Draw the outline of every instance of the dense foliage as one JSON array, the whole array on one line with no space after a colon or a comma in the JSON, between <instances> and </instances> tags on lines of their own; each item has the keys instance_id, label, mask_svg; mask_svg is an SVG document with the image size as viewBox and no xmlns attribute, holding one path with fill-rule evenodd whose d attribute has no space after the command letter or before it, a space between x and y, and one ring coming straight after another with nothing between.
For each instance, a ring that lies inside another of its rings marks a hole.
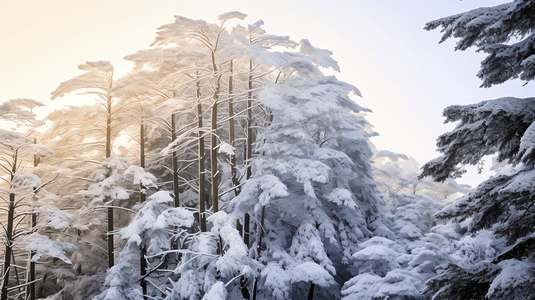
<instances>
[{"instance_id":1,"label":"dense foliage","mask_svg":"<svg viewBox=\"0 0 535 300\"><path fill-rule=\"evenodd\" d=\"M533 129L535 125L534 99L500 98L471 105L451 106L444 110L445 122L455 121L459 122L454 130L439 137L437 147L444 155L425 164L421 176L431 176L437 180L443 180L455 174L460 165L469 164L475 165L486 155L497 154L497 161L506 161L516 167L509 172L489 179L438 213L438 218L451 219L466 226L467 230L475 237L485 236L489 241L485 255L462 262L448 264L440 267L438 275L427 282L425 292L435 299L469 298L474 299L530 299L535 296L534 252L534 208L533 187L535 182L533 152ZM452 37L460 38L455 49L465 50L473 45L488 54L478 75L483 81L483 86L487 87L512 79L519 78L527 83L534 78L535 67L533 61L535 54L532 46L534 37L534 1L518 0L494 7L477 9L431 22L426 25L426 29L433 29L442 26L445 32L442 41Z\"/></svg>"},{"instance_id":2,"label":"dense foliage","mask_svg":"<svg viewBox=\"0 0 535 300\"><path fill-rule=\"evenodd\" d=\"M220 15L218 24L176 16L174 22L159 27L152 47L124 56L135 65L129 74L114 79L114 66L108 61L86 62L78 66L82 73L60 84L51 94L53 99L73 93L95 96L93 104L73 105L51 112L43 122L35 119L32 109L43 104L29 99L14 99L0 105L0 119L20 126L16 131L1 131L2 198L7 205L2 212L5 234L3 299L217 299L426 299L431 296L455 299L456 289L468 298L487 294L506 299L514 287L519 298L529 293L532 247L530 212L530 188L524 184L532 179L532 99L500 99L469 106L454 106L445 111L448 121L461 121L456 130L438 139L444 156L426 165L423 172L443 182L418 177L419 165L412 157L374 148L369 139L375 135L365 117L370 110L354 102L361 93L355 86L323 74L324 69L341 70L329 50L318 48L305 39L297 43L288 37L265 33L262 20L246 26L239 25L247 15L235 11ZM524 165L514 173L495 178L473 191L448 177L459 173L458 164L474 163L491 153L499 153L498 159ZM469 192L452 205L445 199ZM516 272L512 286L508 274Z\"/></svg>"}]
</instances>

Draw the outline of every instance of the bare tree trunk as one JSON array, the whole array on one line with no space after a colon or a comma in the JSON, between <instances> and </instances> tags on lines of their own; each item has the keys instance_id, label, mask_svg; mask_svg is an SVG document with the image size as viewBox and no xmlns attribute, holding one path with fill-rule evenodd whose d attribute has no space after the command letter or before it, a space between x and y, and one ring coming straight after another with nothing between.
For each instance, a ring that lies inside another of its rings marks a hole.
<instances>
[{"instance_id":1,"label":"bare tree trunk","mask_svg":"<svg viewBox=\"0 0 535 300\"><path fill-rule=\"evenodd\" d=\"M199 191L198 195L199 203L199 221L202 233L206 231L205 201L205 166L204 139L203 135L204 133L202 129L203 125L202 114L202 110L200 86L200 82L197 80L197 96L198 102L197 109L199 134L198 132L199 142L198 148L199 156Z\"/></svg>"},{"instance_id":2,"label":"bare tree trunk","mask_svg":"<svg viewBox=\"0 0 535 300\"><path fill-rule=\"evenodd\" d=\"M218 212L219 207L218 190L218 172L217 149L218 144L216 132L218 128L217 123L218 96L220 87L220 79L218 76L216 89L213 98L214 101L212 106L211 117L211 140L210 144L211 148L210 150L211 166L211 184L212 208L212 212L214 213Z\"/></svg>"},{"instance_id":3,"label":"bare tree trunk","mask_svg":"<svg viewBox=\"0 0 535 300\"><path fill-rule=\"evenodd\" d=\"M9 194L9 199L8 216L6 234L6 242L5 253L4 266L2 275L4 276L4 281L2 286L2 290L0 300L7 300L8 296L9 275L11 266L12 251L13 245L14 214L15 208L15 195L12 191ZM17 167L18 150L15 150L13 157L13 163L11 173L11 178L10 182L12 182L16 171Z\"/></svg>"},{"instance_id":4,"label":"bare tree trunk","mask_svg":"<svg viewBox=\"0 0 535 300\"><path fill-rule=\"evenodd\" d=\"M32 261L33 256L34 258L35 252L31 250L30 254L29 275L28 281L30 282L30 283L27 290L27 295L29 295L29 300L35 300L35 266L35 262ZM33 229L37 224L37 214L33 212L32 211L31 218L31 228ZM34 155L34 161L33 165L35 169L38 166L39 162L37 155ZM34 144L38 143L36 138L34 138L34 139ZM34 209L33 204L32 207ZM34 190L35 192L35 187Z\"/></svg>"},{"instance_id":5,"label":"bare tree trunk","mask_svg":"<svg viewBox=\"0 0 535 300\"><path fill-rule=\"evenodd\" d=\"M250 60L248 82L248 88L247 111L247 146L246 150L247 150L246 156L247 164L246 177L248 180L251 176L251 166L252 148L253 139L252 124L252 89L253 85L252 64L252 60Z\"/></svg>"},{"instance_id":6,"label":"bare tree trunk","mask_svg":"<svg viewBox=\"0 0 535 300\"><path fill-rule=\"evenodd\" d=\"M140 267L141 283L140 283L142 288L143 298L145 300L147 300L147 282L145 281L146 269L147 269L145 255L146 255L146 251L145 246L141 245Z\"/></svg>"},{"instance_id":7,"label":"bare tree trunk","mask_svg":"<svg viewBox=\"0 0 535 300\"><path fill-rule=\"evenodd\" d=\"M315 285L314 283L311 283L308 296L308 300L313 300L314 291Z\"/></svg>"},{"instance_id":8,"label":"bare tree trunk","mask_svg":"<svg viewBox=\"0 0 535 300\"><path fill-rule=\"evenodd\" d=\"M252 68L253 70L252 60L249 60L248 90L247 109L247 130L246 153L246 165L247 163L246 172L246 180L250 179L251 175L251 170L252 146L253 141L252 124L252 95L253 79ZM249 248L250 217L247 212L244 217L244 242Z\"/></svg>"},{"instance_id":9,"label":"bare tree trunk","mask_svg":"<svg viewBox=\"0 0 535 300\"><path fill-rule=\"evenodd\" d=\"M29 288L29 300L34 300L36 299L35 280L35 262L34 262L30 260L34 257L35 253L33 250L30 254L29 278L30 283ZM32 213L31 225L33 229L37 224L37 215L36 213Z\"/></svg>"},{"instance_id":10,"label":"bare tree trunk","mask_svg":"<svg viewBox=\"0 0 535 300\"><path fill-rule=\"evenodd\" d=\"M174 203L175 208L180 206L179 193L178 171L178 161L176 151L172 150L172 163L173 181ZM177 138L176 131L176 114L172 114L171 117L172 142L175 142Z\"/></svg>"},{"instance_id":11,"label":"bare tree trunk","mask_svg":"<svg viewBox=\"0 0 535 300\"><path fill-rule=\"evenodd\" d=\"M15 193L10 193L9 196L8 222L7 226L6 237L6 241L5 256L3 273L4 279L2 290L1 300L7 300L8 296L9 275L10 271L11 263L13 242L12 238L13 234L14 219L15 197Z\"/></svg>"},{"instance_id":12,"label":"bare tree trunk","mask_svg":"<svg viewBox=\"0 0 535 300\"><path fill-rule=\"evenodd\" d=\"M265 210L265 206L262 206L262 209L260 221L261 223L259 227L258 234L257 242L256 257L255 257L258 262L260 259L260 255L264 233L264 228ZM258 280L259 279L255 277L254 281L253 290L253 300L256 300L257 290Z\"/></svg>"},{"instance_id":13,"label":"bare tree trunk","mask_svg":"<svg viewBox=\"0 0 535 300\"><path fill-rule=\"evenodd\" d=\"M144 125L142 119L140 126L140 167L144 169L145 167L145 130ZM142 185L144 184L140 184L140 190L141 188L140 195L140 201L141 203L145 202L146 198L146 195L145 186Z\"/></svg>"},{"instance_id":14,"label":"bare tree trunk","mask_svg":"<svg viewBox=\"0 0 535 300\"><path fill-rule=\"evenodd\" d=\"M233 96L233 59L230 62L230 72L228 89L229 97L228 103L229 125L229 144L233 147L235 147L235 129L234 125ZM240 191L238 187L239 183L237 175L236 164L236 157L235 153L230 155L231 175L233 187L235 188L234 192L236 197Z\"/></svg>"},{"instance_id":15,"label":"bare tree trunk","mask_svg":"<svg viewBox=\"0 0 535 300\"><path fill-rule=\"evenodd\" d=\"M113 209L114 208L108 207L107 211L108 233L107 237L108 251L108 264L109 268L113 267L114 263L114 238L113 234L114 226L113 222L114 218ZM112 101L111 97L108 91L107 104L107 115L106 138L106 158L111 157L111 131L112 113L112 109L111 107Z\"/></svg>"},{"instance_id":16,"label":"bare tree trunk","mask_svg":"<svg viewBox=\"0 0 535 300\"><path fill-rule=\"evenodd\" d=\"M145 246L141 243L140 267L140 271L141 279L140 284L142 288L143 298L145 300L147 299L147 282L145 281L146 269L147 268L146 263L145 254L146 256L146 250ZM145 130L143 120L141 120L140 127L140 167L144 169L145 167ZM146 194L145 187L140 183L140 202L142 203L146 201Z\"/></svg>"}]
</instances>

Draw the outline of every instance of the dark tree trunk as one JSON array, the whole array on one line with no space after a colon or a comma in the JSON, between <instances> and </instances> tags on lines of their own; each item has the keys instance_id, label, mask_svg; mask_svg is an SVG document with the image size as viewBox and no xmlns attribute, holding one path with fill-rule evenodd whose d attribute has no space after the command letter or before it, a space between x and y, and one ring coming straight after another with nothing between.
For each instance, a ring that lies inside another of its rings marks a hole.
<instances>
[{"instance_id":1,"label":"dark tree trunk","mask_svg":"<svg viewBox=\"0 0 535 300\"><path fill-rule=\"evenodd\" d=\"M13 241L13 231L14 221L15 199L15 194L10 192L9 197L9 202L7 226L6 235L6 243L5 254L4 267L3 272L4 280L2 288L1 300L8 300L8 293L9 277L11 264Z\"/></svg>"},{"instance_id":2,"label":"dark tree trunk","mask_svg":"<svg viewBox=\"0 0 535 300\"><path fill-rule=\"evenodd\" d=\"M246 180L250 179L251 175L251 170L252 146L253 141L252 126L252 95L253 79L252 68L253 70L252 60L250 60L249 63L248 89L247 110L247 129L246 152L246 165L247 163L246 172ZM250 217L247 212L244 217L244 242L249 248L249 243ZM254 293L252 297L255 297Z\"/></svg>"},{"instance_id":3,"label":"dark tree trunk","mask_svg":"<svg viewBox=\"0 0 535 300\"><path fill-rule=\"evenodd\" d=\"M199 158L199 191L198 195L199 207L199 220L201 231L204 232L206 231L205 201L205 166L204 139L203 135L204 133L202 129L203 125L202 114L202 107L201 100L200 83L201 82L197 81L197 96L198 102L197 109L199 134L198 132L199 142L198 146Z\"/></svg>"},{"instance_id":4,"label":"dark tree trunk","mask_svg":"<svg viewBox=\"0 0 535 300\"><path fill-rule=\"evenodd\" d=\"M108 233L107 237L108 263L108 267L111 268L114 264L114 238L113 234L114 226L113 222L114 217L113 208L108 207L107 211ZM106 158L111 157L111 134L112 112L112 100L110 95L108 95L107 102L107 115L106 138Z\"/></svg>"},{"instance_id":5,"label":"dark tree trunk","mask_svg":"<svg viewBox=\"0 0 535 300\"><path fill-rule=\"evenodd\" d=\"M312 300L313 298L314 291L315 285L314 283L311 283L308 295L308 299L306 300Z\"/></svg>"},{"instance_id":6,"label":"dark tree trunk","mask_svg":"<svg viewBox=\"0 0 535 300\"><path fill-rule=\"evenodd\" d=\"M230 62L230 72L228 89L229 97L228 105L229 123L229 144L233 147L235 147L235 128L234 124L233 91L233 59ZM236 197L240 191L238 187L239 183L237 175L236 164L236 155L232 154L230 157L231 173L232 182L235 189L234 192Z\"/></svg>"},{"instance_id":7,"label":"dark tree trunk","mask_svg":"<svg viewBox=\"0 0 535 300\"><path fill-rule=\"evenodd\" d=\"M4 279L1 296L0 297L1 300L7 300L8 296L9 275L11 266L11 262L13 246L13 239L15 204L15 194L11 192L9 195L9 199L8 216L6 234L6 241L5 256L3 273ZM13 157L13 164L12 166L10 182L12 182L17 169L18 159L18 150L15 150Z\"/></svg>"},{"instance_id":8,"label":"dark tree trunk","mask_svg":"<svg viewBox=\"0 0 535 300\"><path fill-rule=\"evenodd\" d=\"M178 161L176 151L172 151L172 160L173 182L174 204L175 208L180 206L179 193L178 170ZM176 131L176 114L172 114L171 117L172 142L175 142L177 138Z\"/></svg>"},{"instance_id":9,"label":"dark tree trunk","mask_svg":"<svg viewBox=\"0 0 535 300\"><path fill-rule=\"evenodd\" d=\"M211 135L210 148L211 171L211 186L212 208L212 212L214 213L218 212L219 207L218 190L218 172L217 149L218 144L216 131L218 130L217 122L218 95L220 87L220 81L218 77L216 90L213 97L213 102L211 114Z\"/></svg>"},{"instance_id":10,"label":"dark tree trunk","mask_svg":"<svg viewBox=\"0 0 535 300\"><path fill-rule=\"evenodd\" d=\"M140 284L142 288L143 298L145 300L147 299L147 282L145 281L146 269L147 268L146 263L145 254L146 256L146 249L142 243L141 247L140 264L140 271L141 279ZM142 119L140 126L140 167L145 169L145 130L144 125ZM146 195L145 188L141 183L140 188L140 202L142 203L146 201Z\"/></svg>"}]
</instances>

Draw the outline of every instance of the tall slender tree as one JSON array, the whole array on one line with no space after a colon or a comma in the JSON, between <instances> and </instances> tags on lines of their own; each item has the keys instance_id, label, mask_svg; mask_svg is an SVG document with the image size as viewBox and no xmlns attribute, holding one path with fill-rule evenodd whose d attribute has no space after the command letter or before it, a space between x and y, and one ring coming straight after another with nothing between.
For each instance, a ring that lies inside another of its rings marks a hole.
<instances>
[{"instance_id":1,"label":"tall slender tree","mask_svg":"<svg viewBox=\"0 0 535 300\"><path fill-rule=\"evenodd\" d=\"M103 113L106 117L105 134L105 145L104 158L110 158L112 151L112 126L114 114L113 106L114 102L112 93L114 81L113 77L114 69L112 65L106 61L100 61L96 62L87 62L77 67L81 70L86 72L60 84L52 93L51 99L53 100L66 94L78 90L84 90L82 94L96 95L95 101L104 109ZM114 228L114 217L113 208L109 207L107 211L108 233L108 267L114 266L114 240L113 236ZM89 130L101 131L102 126L99 124ZM88 130L84 128L83 131L87 132Z\"/></svg>"}]
</instances>

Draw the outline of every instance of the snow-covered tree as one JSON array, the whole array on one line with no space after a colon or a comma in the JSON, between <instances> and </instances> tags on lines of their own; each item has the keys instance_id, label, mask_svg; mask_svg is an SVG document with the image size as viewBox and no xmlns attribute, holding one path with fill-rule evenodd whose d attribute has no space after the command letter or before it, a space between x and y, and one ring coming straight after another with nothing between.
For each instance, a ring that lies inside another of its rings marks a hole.
<instances>
[{"instance_id":1,"label":"snow-covered tree","mask_svg":"<svg viewBox=\"0 0 535 300\"><path fill-rule=\"evenodd\" d=\"M519 78L527 83L535 78L535 51L532 46L535 39L535 17L532 12L535 8L533 1L525 0L517 0L491 7L483 7L426 23L425 30L432 30L442 26L443 35L440 41L441 42L453 37L459 39L454 50L464 50L474 46L480 51L489 54L482 62L478 77L483 80L482 87L489 87L513 79Z\"/></svg>"},{"instance_id":2,"label":"snow-covered tree","mask_svg":"<svg viewBox=\"0 0 535 300\"><path fill-rule=\"evenodd\" d=\"M173 174L178 171L185 200L180 208L168 208L171 197L149 198L125 232L134 232L141 238L128 241L117 265L109 271L105 287L99 297L135 299L145 296L173 299L286 299L292 297L341 297L340 288L349 278L358 274L353 254L361 250L358 244L376 235L394 237L384 213L384 205L372 177L368 140L373 134L364 116L368 110L355 103L350 94L360 95L358 89L331 76L324 76L320 68L340 70L330 51L314 47L307 39L297 44L286 37L267 34L262 28L262 20L246 27L239 25L228 31L221 25L231 18L243 19L244 14L232 12L220 16L220 25L176 16L175 22L160 27L153 48L136 52L126 58L135 62L135 72L130 75L141 94L148 93L164 102L153 112L170 124L177 119L182 123L163 150L160 155L174 154L182 161L199 166L197 175L188 174L189 169L173 169ZM184 212L183 218L189 220L198 206L198 214L193 222L155 227L157 222L142 221L150 230L140 227L140 220L164 220L172 216L166 210ZM145 263L147 274L132 278L125 277L125 269L139 275L143 268ZM299 45L299 51L278 52L276 46L292 48ZM150 283L145 291L139 283L145 279ZM144 246L147 258L138 262ZM204 137L211 139L206 152Z\"/></svg>"},{"instance_id":3,"label":"snow-covered tree","mask_svg":"<svg viewBox=\"0 0 535 300\"><path fill-rule=\"evenodd\" d=\"M374 178L387 202L395 209L397 205L397 199L403 194L416 194L423 195L436 200L443 200L447 199L453 195L463 194L470 190L471 186L466 184L460 184L452 178L448 178L443 182L434 182L431 178L425 177L423 178L419 177L420 173L420 164L412 157L408 157L403 154L398 154L385 150L374 150L373 163L372 165Z\"/></svg>"},{"instance_id":4,"label":"snow-covered tree","mask_svg":"<svg viewBox=\"0 0 535 300\"><path fill-rule=\"evenodd\" d=\"M118 106L113 94L114 84L114 69L112 64L107 61L87 62L78 66L84 73L62 83L51 93L53 100L75 91L81 91L80 94L94 95L97 103L90 107L70 107L70 111L58 110L49 115L48 120L53 121L55 126L47 130L43 136L51 143L63 143L52 149L57 149L63 152L62 159L69 159L77 161L86 161L88 157L96 157L99 164L102 158L110 158L112 154L114 141L122 130L122 126L127 126L129 122L118 122L117 116L125 113L125 108L129 105ZM114 262L113 234L108 234L108 263L109 267L113 266ZM114 210L110 207L107 212L108 221L108 232L114 232Z\"/></svg>"},{"instance_id":5,"label":"snow-covered tree","mask_svg":"<svg viewBox=\"0 0 535 300\"><path fill-rule=\"evenodd\" d=\"M533 257L535 218L533 191L535 161L533 131L535 127L534 98L520 99L510 97L486 101L470 105L454 105L443 110L447 122L459 122L454 130L439 137L437 144L442 156L425 164L421 176L432 176L435 180L443 181L452 176L460 165L470 164L475 165L486 155L497 154L498 161L505 161L517 166L514 171L490 178L440 212L437 217L468 223L466 229L475 237L483 235L491 239L493 247L486 247L488 255L477 258L469 264L449 264L442 267L438 275L427 283L425 291L435 299L467 298L476 299L528 299L533 297L535 290L532 283L535 277L532 271L535 257ZM512 79L519 78L527 83L534 78L535 71L533 43L534 31L533 1L517 0L499 6L477 9L428 23L425 29L432 29L442 26L445 32L442 41L452 37L460 38L456 48L464 50L471 46L477 46L479 50L489 54L483 62L478 76L483 80L482 86L487 87Z\"/></svg>"},{"instance_id":6,"label":"snow-covered tree","mask_svg":"<svg viewBox=\"0 0 535 300\"><path fill-rule=\"evenodd\" d=\"M15 131L0 130L0 168L1 172L0 197L6 205L2 209L1 223L4 230L1 239L5 246L4 251L2 278L1 299L8 299L8 294L35 299L35 267L34 262L45 257L53 257L70 264L70 259L65 255L65 251L72 252L76 247L69 243L63 243L50 238L54 231L61 230L69 226L69 222L72 216L47 203L49 199L54 197L43 188L53 180L42 182L32 169L36 164L36 158L44 157L52 153L49 148L36 144L34 138L23 135ZM3 121L13 122L18 125L36 127L40 122L35 120L35 115L31 110L42 103L29 99L15 99L5 103L1 106L0 117ZM25 262L30 268L27 273L21 272L25 267ZM27 251L31 251L30 261L27 261Z\"/></svg>"},{"instance_id":7,"label":"snow-covered tree","mask_svg":"<svg viewBox=\"0 0 535 300\"><path fill-rule=\"evenodd\" d=\"M456 224L438 219L435 214L451 202L446 200L441 190L452 191L463 186L458 184L452 178L450 183L436 183L429 179L417 179L419 164L411 157L385 150L375 150L371 144L374 153L372 166L374 177L390 210L386 215L390 222L391 234L380 237L376 236L359 244L358 251L352 255L356 275L344 284L341 291L344 300L369 299L428 299L421 293L427 280L437 275L435 268L443 264L462 261L462 251L470 251L476 247L469 243L473 240L467 239L461 243L459 240L466 229Z\"/></svg>"},{"instance_id":8,"label":"snow-covered tree","mask_svg":"<svg viewBox=\"0 0 535 300\"><path fill-rule=\"evenodd\" d=\"M382 203L372 178L369 160L372 155L367 143L370 134L366 129L367 123L362 114L367 111L348 97L350 93L361 94L356 88L333 77L324 77L316 65L337 68L336 62L330 58L330 51L312 47L308 41L302 41L299 54L281 53L279 57L289 60L283 84L270 84L259 94L259 101L271 111L272 119L268 126L259 132L255 150L259 155L252 160L252 177L245 183L239 196L233 200L234 216L238 218L246 211L256 219L256 238L252 247L255 257L265 266L254 285L258 285L258 298L286 299L295 295L303 294L339 297L338 287L352 274L349 264L359 242L375 234L383 234L388 231L382 221L381 208Z\"/></svg>"}]
</instances>

